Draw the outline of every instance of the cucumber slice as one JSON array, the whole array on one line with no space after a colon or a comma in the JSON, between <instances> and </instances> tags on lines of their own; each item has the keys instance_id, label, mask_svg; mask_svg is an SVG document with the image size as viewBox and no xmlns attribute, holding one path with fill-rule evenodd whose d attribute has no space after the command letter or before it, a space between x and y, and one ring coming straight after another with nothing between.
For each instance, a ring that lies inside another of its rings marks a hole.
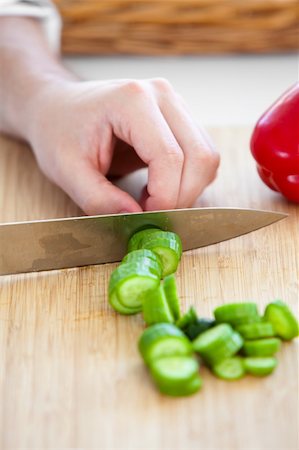
<instances>
[{"instance_id":1,"label":"cucumber slice","mask_svg":"<svg viewBox=\"0 0 299 450\"><path fill-rule=\"evenodd\" d=\"M185 328L184 329L184 333L188 336L190 340L194 340L195 339L202 333L213 327L216 323L215 320L211 319L204 318L200 318L196 320L196 322L190 324Z\"/></svg>"},{"instance_id":2,"label":"cucumber slice","mask_svg":"<svg viewBox=\"0 0 299 450\"><path fill-rule=\"evenodd\" d=\"M141 306L137 308L129 308L124 306L119 302L116 290L109 295L109 302L113 309L116 311L121 314L128 315L134 314L138 313L142 311L142 307Z\"/></svg>"},{"instance_id":3,"label":"cucumber slice","mask_svg":"<svg viewBox=\"0 0 299 450\"><path fill-rule=\"evenodd\" d=\"M164 278L163 287L168 304L172 312L173 316L175 320L178 320L180 316L180 303L178 294L177 289L175 276L173 274L169 275Z\"/></svg>"},{"instance_id":4,"label":"cucumber slice","mask_svg":"<svg viewBox=\"0 0 299 450\"><path fill-rule=\"evenodd\" d=\"M149 249L156 253L160 256L162 263L163 270L162 275L163 278L168 275L176 271L181 257L182 251L182 246L180 238L174 233L168 232L158 231L147 236L142 239L140 243L141 248Z\"/></svg>"},{"instance_id":5,"label":"cucumber slice","mask_svg":"<svg viewBox=\"0 0 299 450\"><path fill-rule=\"evenodd\" d=\"M288 306L288 305L281 301L277 300L267 305L264 316L267 321L271 322L272 325L277 336L284 340L290 340L298 336L299 332L299 326L298 322L296 318Z\"/></svg>"},{"instance_id":6,"label":"cucumber slice","mask_svg":"<svg viewBox=\"0 0 299 450\"><path fill-rule=\"evenodd\" d=\"M126 263L118 266L111 275L109 285L108 293L110 297L115 290L117 293L118 301L125 307L138 309L142 306L140 296L143 293L150 289L158 287L160 283L160 278L155 272L151 272L151 268L147 266L141 265L134 263Z\"/></svg>"},{"instance_id":7,"label":"cucumber slice","mask_svg":"<svg viewBox=\"0 0 299 450\"><path fill-rule=\"evenodd\" d=\"M268 375L272 373L276 367L278 363L277 359L272 357L247 357L245 358L244 359L244 365L246 372L252 375L257 376L264 376Z\"/></svg>"},{"instance_id":8,"label":"cucumber slice","mask_svg":"<svg viewBox=\"0 0 299 450\"><path fill-rule=\"evenodd\" d=\"M142 239L147 237L148 236L152 233L159 231L162 231L158 228L154 227L150 227L139 231L133 234L129 240L128 243L128 250L127 248L128 253L131 252L140 248L140 243Z\"/></svg>"},{"instance_id":9,"label":"cucumber slice","mask_svg":"<svg viewBox=\"0 0 299 450\"><path fill-rule=\"evenodd\" d=\"M192 355L193 351L192 345L182 331L172 324L164 323L158 323L146 329L145 330L139 339L138 344L139 351L146 363L149 364L158 358L170 356L185 356Z\"/></svg>"},{"instance_id":10,"label":"cucumber slice","mask_svg":"<svg viewBox=\"0 0 299 450\"><path fill-rule=\"evenodd\" d=\"M162 273L162 263L160 257L156 254L150 250L146 249L138 249L140 250L135 250L127 254L122 260L121 264L125 264L134 263L138 266L138 265L142 266L146 266L150 268L152 272L157 274L161 279Z\"/></svg>"},{"instance_id":11,"label":"cucumber slice","mask_svg":"<svg viewBox=\"0 0 299 450\"><path fill-rule=\"evenodd\" d=\"M233 381L241 378L246 374L244 366L243 359L239 357L231 357L221 361L217 364L213 366L212 370L215 375L221 379Z\"/></svg>"},{"instance_id":12,"label":"cucumber slice","mask_svg":"<svg viewBox=\"0 0 299 450\"><path fill-rule=\"evenodd\" d=\"M150 368L151 374L157 386L162 393L173 396L183 396L190 395L198 391L202 384L198 371L199 371L199 366L196 360L191 357L181 357L176 356L164 358L154 361Z\"/></svg>"},{"instance_id":13,"label":"cucumber slice","mask_svg":"<svg viewBox=\"0 0 299 450\"><path fill-rule=\"evenodd\" d=\"M233 329L229 324L220 324L200 334L193 342L193 349L200 354L200 355L208 364L213 365L224 359L231 357L239 351L243 344L243 338L236 332Z\"/></svg>"},{"instance_id":14,"label":"cucumber slice","mask_svg":"<svg viewBox=\"0 0 299 450\"><path fill-rule=\"evenodd\" d=\"M186 328L190 325L197 322L198 318L197 313L194 307L192 305L188 310L176 323L177 326L181 329L185 331Z\"/></svg>"},{"instance_id":15,"label":"cucumber slice","mask_svg":"<svg viewBox=\"0 0 299 450\"><path fill-rule=\"evenodd\" d=\"M108 291L109 292L113 291L121 282L129 278L136 276L144 276L152 278L159 284L160 283L160 279L158 275L152 267L148 265L142 265L137 262L127 263L121 264L113 271L110 277Z\"/></svg>"},{"instance_id":16,"label":"cucumber slice","mask_svg":"<svg viewBox=\"0 0 299 450\"><path fill-rule=\"evenodd\" d=\"M164 290L162 284L157 288L153 289L146 292L140 297L142 304L143 314L143 318L147 325L151 325L162 322L167 323L174 323L174 318L169 306L165 295Z\"/></svg>"},{"instance_id":17,"label":"cucumber slice","mask_svg":"<svg viewBox=\"0 0 299 450\"><path fill-rule=\"evenodd\" d=\"M255 339L269 337L273 337L275 334L272 324L269 322L259 322L257 323L253 323L240 325L236 327L236 331L240 333L244 339Z\"/></svg>"},{"instance_id":18,"label":"cucumber slice","mask_svg":"<svg viewBox=\"0 0 299 450\"><path fill-rule=\"evenodd\" d=\"M143 296L148 292L153 290L157 290L160 282L158 278L154 278L147 276L137 275L133 275L124 280L120 281L116 288L118 294L118 298L121 303L126 307L132 308L136 308L143 307Z\"/></svg>"},{"instance_id":19,"label":"cucumber slice","mask_svg":"<svg viewBox=\"0 0 299 450\"><path fill-rule=\"evenodd\" d=\"M258 312L256 303L247 302L249 303L234 303L222 305L218 307L214 310L214 315L217 322L222 323L228 323L233 326L237 326L242 324L255 322L259 322L261 319Z\"/></svg>"},{"instance_id":20,"label":"cucumber slice","mask_svg":"<svg viewBox=\"0 0 299 450\"><path fill-rule=\"evenodd\" d=\"M255 356L259 357L259 356L263 357L272 356L280 350L281 340L277 338L264 338L266 339L261 339L249 341L245 341L242 349L243 353L247 356Z\"/></svg>"}]
</instances>

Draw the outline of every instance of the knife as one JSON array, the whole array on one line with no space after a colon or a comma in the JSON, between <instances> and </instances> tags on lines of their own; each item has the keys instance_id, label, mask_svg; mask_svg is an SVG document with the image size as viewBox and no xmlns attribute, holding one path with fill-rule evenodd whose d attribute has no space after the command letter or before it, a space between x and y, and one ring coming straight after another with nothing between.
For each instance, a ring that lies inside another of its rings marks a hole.
<instances>
[{"instance_id":1,"label":"knife","mask_svg":"<svg viewBox=\"0 0 299 450\"><path fill-rule=\"evenodd\" d=\"M181 238L184 251L210 245L248 233L273 223L288 216L283 213L250 209L232 208L192 208L190 209L167 210L163 211L81 217L0 224L0 275L40 271L75 267L120 261L126 252L126 247L129 237L138 230L150 226L155 226L165 230L176 232Z\"/></svg>"}]
</instances>

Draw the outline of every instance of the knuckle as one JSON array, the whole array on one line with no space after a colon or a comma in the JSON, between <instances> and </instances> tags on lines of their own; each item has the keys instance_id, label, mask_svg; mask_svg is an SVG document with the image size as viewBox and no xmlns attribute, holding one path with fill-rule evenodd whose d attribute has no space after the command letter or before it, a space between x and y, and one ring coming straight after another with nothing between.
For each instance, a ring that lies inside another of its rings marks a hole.
<instances>
[{"instance_id":1,"label":"knuckle","mask_svg":"<svg viewBox=\"0 0 299 450\"><path fill-rule=\"evenodd\" d=\"M152 79L152 83L155 87L157 89L161 92L164 93L168 93L173 91L173 88L171 84L166 78L160 77L158 78L156 78Z\"/></svg>"},{"instance_id":2,"label":"knuckle","mask_svg":"<svg viewBox=\"0 0 299 450\"><path fill-rule=\"evenodd\" d=\"M220 162L220 158L218 153L205 148L203 149L202 147L198 149L198 146L197 149L194 153L193 151L193 156L192 158L195 164L199 166L203 166L203 165L212 172L215 172L218 168Z\"/></svg>"},{"instance_id":3,"label":"knuckle","mask_svg":"<svg viewBox=\"0 0 299 450\"><path fill-rule=\"evenodd\" d=\"M184 154L182 150L176 145L172 144L173 145L168 145L165 152L167 159L178 165L183 165L184 159Z\"/></svg>"},{"instance_id":4,"label":"knuckle","mask_svg":"<svg viewBox=\"0 0 299 450\"><path fill-rule=\"evenodd\" d=\"M135 80L128 80L122 87L126 94L127 93L131 95L146 95L147 93L147 91L145 85L141 81Z\"/></svg>"}]
</instances>

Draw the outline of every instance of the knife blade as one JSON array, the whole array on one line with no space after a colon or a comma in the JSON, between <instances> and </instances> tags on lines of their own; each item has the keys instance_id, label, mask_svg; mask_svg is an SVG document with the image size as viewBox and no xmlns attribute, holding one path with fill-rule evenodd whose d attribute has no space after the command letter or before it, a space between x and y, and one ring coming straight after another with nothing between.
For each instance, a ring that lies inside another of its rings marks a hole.
<instances>
[{"instance_id":1,"label":"knife blade","mask_svg":"<svg viewBox=\"0 0 299 450\"><path fill-rule=\"evenodd\" d=\"M286 214L277 212L237 208L192 208L190 209L167 210L163 211L81 217L0 224L0 275L40 271L75 267L120 261L126 252L126 248L129 237L138 230L150 226L156 226L162 229L176 232L181 238L184 251L210 245L254 231L284 218Z\"/></svg>"}]
</instances>

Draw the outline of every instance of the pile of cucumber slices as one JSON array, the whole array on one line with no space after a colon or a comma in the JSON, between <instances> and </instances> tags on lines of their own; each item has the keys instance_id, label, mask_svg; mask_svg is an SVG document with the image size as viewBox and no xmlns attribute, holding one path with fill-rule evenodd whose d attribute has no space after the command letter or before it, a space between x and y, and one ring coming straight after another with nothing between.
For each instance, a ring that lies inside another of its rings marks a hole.
<instances>
[{"instance_id":1,"label":"pile of cucumber slices","mask_svg":"<svg viewBox=\"0 0 299 450\"><path fill-rule=\"evenodd\" d=\"M198 318L196 310L192 307L182 316L180 309L180 303L176 285L175 275L182 253L182 245L179 236L175 233L154 228L147 228L136 233L129 239L128 252L116 269L111 274L109 285L109 303L117 312L127 315L141 313L147 326L139 339L138 348L160 392L173 396L181 396L190 395L198 391L202 385L199 369L200 363L205 364L215 376L227 380L237 380L248 374L256 376L266 376L273 372L277 364L276 354L280 348L282 340L290 340L298 336L299 329L298 322L289 307L281 301L274 301L268 304L262 316L259 312L255 302L223 304L214 310L214 319Z\"/></svg>"}]
</instances>

